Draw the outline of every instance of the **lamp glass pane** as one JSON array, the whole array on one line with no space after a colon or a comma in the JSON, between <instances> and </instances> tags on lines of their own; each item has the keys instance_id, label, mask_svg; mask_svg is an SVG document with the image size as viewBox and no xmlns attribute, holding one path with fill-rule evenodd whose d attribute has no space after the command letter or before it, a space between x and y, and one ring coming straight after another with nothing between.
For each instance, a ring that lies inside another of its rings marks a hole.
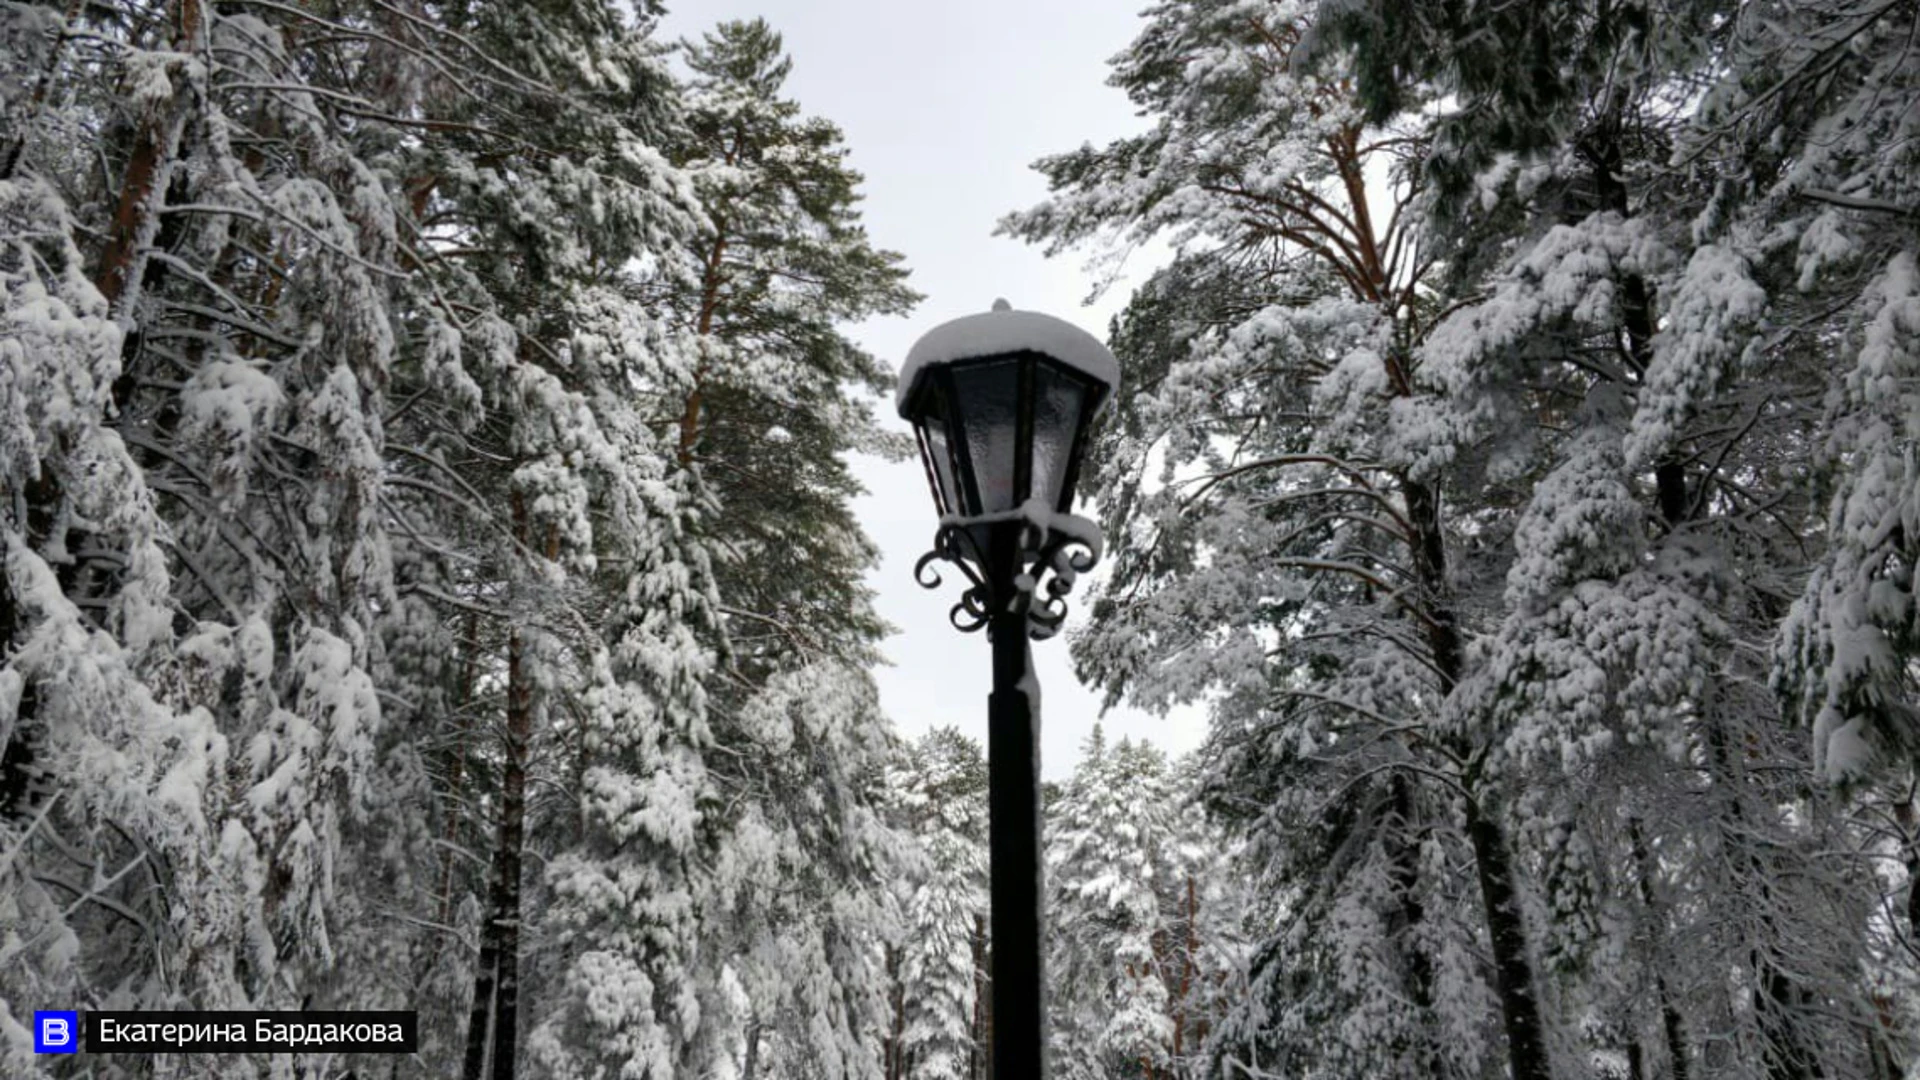
<instances>
[{"instance_id":1,"label":"lamp glass pane","mask_svg":"<svg viewBox=\"0 0 1920 1080\"><path fill-rule=\"evenodd\" d=\"M1032 472L1034 494L1055 510L1071 509L1062 505L1062 487L1087 394L1085 383L1062 372L1050 362L1037 363L1034 382Z\"/></svg>"},{"instance_id":2,"label":"lamp glass pane","mask_svg":"<svg viewBox=\"0 0 1920 1080\"><path fill-rule=\"evenodd\" d=\"M960 424L982 506L969 508L969 512L994 513L1010 510L1015 506L1014 476L1020 360L1008 358L966 364L953 368L954 392L960 415Z\"/></svg>"},{"instance_id":3,"label":"lamp glass pane","mask_svg":"<svg viewBox=\"0 0 1920 1080\"><path fill-rule=\"evenodd\" d=\"M929 412L921 421L932 460L933 469L939 488L939 513L944 514L957 512L959 501L958 491L953 474L952 455L949 447L946 426L941 416L936 412Z\"/></svg>"}]
</instances>

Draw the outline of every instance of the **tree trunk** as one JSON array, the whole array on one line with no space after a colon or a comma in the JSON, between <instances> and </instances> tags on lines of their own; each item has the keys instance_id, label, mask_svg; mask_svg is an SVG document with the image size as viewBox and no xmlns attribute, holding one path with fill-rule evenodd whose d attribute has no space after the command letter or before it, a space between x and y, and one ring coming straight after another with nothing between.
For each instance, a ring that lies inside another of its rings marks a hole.
<instances>
[{"instance_id":1,"label":"tree trunk","mask_svg":"<svg viewBox=\"0 0 1920 1080\"><path fill-rule=\"evenodd\" d=\"M459 798L464 781L471 721L468 713L473 697L479 650L477 612L470 611L465 622L467 639L463 646L464 651L456 710L456 735L447 763L447 816L442 837L447 846L443 852L440 921L449 926L453 920L453 889L455 866L454 848L459 837Z\"/></svg>"},{"instance_id":2,"label":"tree trunk","mask_svg":"<svg viewBox=\"0 0 1920 1080\"><path fill-rule=\"evenodd\" d=\"M1690 1066L1681 1020L1662 975L1657 969L1654 974L1654 985L1661 1018L1662 1031L1670 1061L1673 1080L1689 1080ZM1651 916L1656 914L1651 883L1652 863L1638 819L1629 817L1627 825L1631 854L1635 863L1638 894L1644 907Z\"/></svg>"},{"instance_id":3,"label":"tree trunk","mask_svg":"<svg viewBox=\"0 0 1920 1080\"><path fill-rule=\"evenodd\" d=\"M1417 1070L1424 1074L1439 1075L1438 1047L1431 1035L1433 962L1413 940L1425 918L1425 908L1419 894L1419 844L1411 842L1407 834L1412 830L1413 806L1411 785L1404 776L1396 773L1390 779L1390 805L1396 823L1387 829L1388 872L1399 907L1389 924L1389 933L1405 967L1405 989L1421 1023L1422 1045L1414 1049L1418 1057Z\"/></svg>"},{"instance_id":4,"label":"tree trunk","mask_svg":"<svg viewBox=\"0 0 1920 1080\"><path fill-rule=\"evenodd\" d=\"M702 339L711 334L720 306L720 292L724 279L724 259L729 243L722 215L713 213L716 233L703 270L701 299L695 330ZM684 467L690 463L698 440L704 397L704 381L705 366L704 361L696 367L693 386L685 401L679 422L678 443L678 463Z\"/></svg>"},{"instance_id":5,"label":"tree trunk","mask_svg":"<svg viewBox=\"0 0 1920 1080\"><path fill-rule=\"evenodd\" d=\"M1185 923L1181 954L1180 971L1174 1001L1173 1030L1171 1044L1171 1061L1177 1071L1186 1052L1187 1035L1191 1022L1191 997L1197 964L1198 939L1196 926L1197 914L1196 880L1190 871L1185 877Z\"/></svg>"},{"instance_id":6,"label":"tree trunk","mask_svg":"<svg viewBox=\"0 0 1920 1080\"><path fill-rule=\"evenodd\" d=\"M1474 854L1484 912L1494 955L1496 984L1509 1051L1510 1076L1515 1080L1549 1080L1551 1075L1534 990L1525 929L1502 832L1496 823L1484 815L1476 799L1466 799L1467 830Z\"/></svg>"},{"instance_id":7,"label":"tree trunk","mask_svg":"<svg viewBox=\"0 0 1920 1080\"><path fill-rule=\"evenodd\" d=\"M499 901L495 906L495 920L499 933L498 974L495 984L496 1004L493 1029L492 1080L510 1080L514 1077L517 1029L522 860L524 840L525 790L532 715L530 674L526 670L523 637L516 628L509 641L508 738L503 784L500 841L497 852Z\"/></svg>"},{"instance_id":8,"label":"tree trunk","mask_svg":"<svg viewBox=\"0 0 1920 1080\"><path fill-rule=\"evenodd\" d=\"M467 1080L513 1080L516 1039L522 848L524 839L526 762L531 730L530 688L521 633L516 628L509 638L507 737L503 755L499 828L490 870L488 912L483 928L463 1077Z\"/></svg>"},{"instance_id":9,"label":"tree trunk","mask_svg":"<svg viewBox=\"0 0 1920 1080\"><path fill-rule=\"evenodd\" d=\"M503 747L499 828L491 865L487 919L484 925L463 1072L463 1080L512 1080L515 1068L522 857L524 838L526 768L532 731L532 692L523 633L516 623L509 632L506 741ZM524 498L518 490L510 497L515 536L524 540L528 530Z\"/></svg>"},{"instance_id":10,"label":"tree trunk","mask_svg":"<svg viewBox=\"0 0 1920 1080\"><path fill-rule=\"evenodd\" d=\"M969 1060L968 1077L972 1080L987 1080L991 1077L989 1052L991 1039L991 1023L989 969L989 942L986 920L984 914L976 914L970 941L974 975L974 1003L970 1027Z\"/></svg>"},{"instance_id":11,"label":"tree trunk","mask_svg":"<svg viewBox=\"0 0 1920 1080\"><path fill-rule=\"evenodd\" d=\"M25 106L19 112L19 126L15 133L0 146L0 181L11 180L25 147L25 143L45 102L72 26L84 6L84 0L70 0L62 18L60 33L50 45Z\"/></svg>"},{"instance_id":12,"label":"tree trunk","mask_svg":"<svg viewBox=\"0 0 1920 1080\"><path fill-rule=\"evenodd\" d=\"M1765 995L1756 994L1756 1004L1760 1005L1761 1026L1767 1045L1765 1066L1769 1080L1814 1080L1825 1075L1816 1057L1807 1049L1794 1029L1792 1014L1804 1005L1804 996L1790 976L1781 968L1775 950L1768 945L1755 950L1755 963L1761 975Z\"/></svg>"},{"instance_id":13,"label":"tree trunk","mask_svg":"<svg viewBox=\"0 0 1920 1080\"><path fill-rule=\"evenodd\" d=\"M746 1044L741 1080L756 1080L759 1055L759 1047L761 1035L761 1024L756 1020L749 1023L747 1031Z\"/></svg>"},{"instance_id":14,"label":"tree trunk","mask_svg":"<svg viewBox=\"0 0 1920 1080\"><path fill-rule=\"evenodd\" d=\"M891 1025L883 1043L883 1063L886 1080L903 1080L905 1073L903 1059L903 1039L906 1022L905 1012L906 996L901 973L903 964L900 950L890 944L885 951L885 964L893 1014Z\"/></svg>"},{"instance_id":15,"label":"tree trunk","mask_svg":"<svg viewBox=\"0 0 1920 1080\"><path fill-rule=\"evenodd\" d=\"M477 964L462 1075L463 1080L483 1080L490 1040L497 975L499 946L493 922L489 920L482 927L480 952Z\"/></svg>"},{"instance_id":16,"label":"tree trunk","mask_svg":"<svg viewBox=\"0 0 1920 1080\"><path fill-rule=\"evenodd\" d=\"M159 224L159 197L177 152L187 113L177 96L163 113L142 123L128 164L115 212L94 281L115 314L124 324L136 299L146 251ZM179 0L174 10L174 49L184 51L193 49L201 34L203 19L201 0Z\"/></svg>"},{"instance_id":17,"label":"tree trunk","mask_svg":"<svg viewBox=\"0 0 1920 1080\"><path fill-rule=\"evenodd\" d=\"M1468 839L1474 855L1485 922L1494 959L1497 991L1507 1042L1511 1080L1549 1080L1551 1073L1533 981L1527 936L1502 829L1481 804L1480 794L1469 789L1465 802ZM1457 622L1446 577L1444 534L1441 528L1438 491L1409 478L1403 481L1408 520L1412 528L1413 566L1421 588L1428 644L1445 693L1451 693L1463 673L1463 657ZM1414 905L1413 915L1424 915L1410 895L1402 899L1403 905Z\"/></svg>"},{"instance_id":18,"label":"tree trunk","mask_svg":"<svg viewBox=\"0 0 1920 1080\"><path fill-rule=\"evenodd\" d=\"M1581 140L1581 148L1590 163L1600 209L1618 214L1623 220L1632 214L1629 195L1623 176L1624 158L1620 143L1620 129L1626 104L1623 91L1616 91L1594 129ZM1620 281L1620 308L1627 363L1635 378L1643 376L1653 361L1653 340L1657 324L1653 289L1641 274L1626 274ZM1684 468L1678 457L1670 455L1656 465L1655 478L1658 504L1665 520L1672 526L1684 520L1690 512Z\"/></svg>"}]
</instances>

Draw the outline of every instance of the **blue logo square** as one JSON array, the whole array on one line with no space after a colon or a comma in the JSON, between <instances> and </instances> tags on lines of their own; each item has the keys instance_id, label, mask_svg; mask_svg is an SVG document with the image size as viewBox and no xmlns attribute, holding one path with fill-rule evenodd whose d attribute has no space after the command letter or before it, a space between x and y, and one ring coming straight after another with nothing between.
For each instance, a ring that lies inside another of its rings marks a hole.
<instances>
[{"instance_id":1,"label":"blue logo square","mask_svg":"<svg viewBox=\"0 0 1920 1080\"><path fill-rule=\"evenodd\" d=\"M69 1054L77 1052L80 1040L80 1030L77 1011L36 1011L34 1015L34 1049L36 1054Z\"/></svg>"}]
</instances>

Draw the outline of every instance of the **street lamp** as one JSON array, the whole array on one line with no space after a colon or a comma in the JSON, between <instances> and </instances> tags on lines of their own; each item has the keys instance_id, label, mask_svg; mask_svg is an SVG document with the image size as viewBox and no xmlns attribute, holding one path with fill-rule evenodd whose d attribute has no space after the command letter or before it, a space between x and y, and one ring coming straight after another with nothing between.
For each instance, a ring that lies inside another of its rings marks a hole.
<instances>
[{"instance_id":1,"label":"street lamp","mask_svg":"<svg viewBox=\"0 0 1920 1080\"><path fill-rule=\"evenodd\" d=\"M970 584L948 615L962 632L987 628L993 656L989 717L990 865L991 869L993 1073L996 1080L1044 1080L1045 1046L1037 685L1026 640L1050 638L1065 618L1065 598L1077 575L1092 568L1102 549L1097 525L1069 513L1090 422L1119 385L1119 364L1100 340L1061 319L1013 309L1002 299L987 313L954 319L927 332L911 349L902 368L896 404L902 417L913 424L940 520L933 547L915 566L916 581L931 589L942 583L931 563L946 560L959 568Z\"/></svg>"}]
</instances>

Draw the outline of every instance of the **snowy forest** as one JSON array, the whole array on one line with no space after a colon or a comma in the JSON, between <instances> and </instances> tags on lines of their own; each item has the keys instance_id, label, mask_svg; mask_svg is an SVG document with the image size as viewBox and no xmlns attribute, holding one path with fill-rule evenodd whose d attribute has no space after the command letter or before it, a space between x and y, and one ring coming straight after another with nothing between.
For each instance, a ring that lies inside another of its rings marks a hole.
<instances>
[{"instance_id":1,"label":"snowy forest","mask_svg":"<svg viewBox=\"0 0 1920 1080\"><path fill-rule=\"evenodd\" d=\"M915 308L905 259L867 234L845 135L786 91L795 58L759 19L669 41L654 0L0 0L0 1077L989 1080L986 755L957 730L901 735L872 681L889 632L860 576L878 557L854 512L856 454L906 462L912 447L877 420L900 360L863 351L848 328ZM1006 212L998 231L1067 259L1166 249L1107 330L1125 376L1082 472L1109 554L1069 644L1079 675L1111 704L1205 710L1210 735L1193 756L1094 733L1070 779L1045 791L1050 1067L1055 1080L1894 1080L1920 1074L1920 0L1156 0L1108 75L1139 111L1138 133L1039 160L1047 198ZM417 1009L416 1055L35 1055L29 1022L37 1010Z\"/></svg>"}]
</instances>

